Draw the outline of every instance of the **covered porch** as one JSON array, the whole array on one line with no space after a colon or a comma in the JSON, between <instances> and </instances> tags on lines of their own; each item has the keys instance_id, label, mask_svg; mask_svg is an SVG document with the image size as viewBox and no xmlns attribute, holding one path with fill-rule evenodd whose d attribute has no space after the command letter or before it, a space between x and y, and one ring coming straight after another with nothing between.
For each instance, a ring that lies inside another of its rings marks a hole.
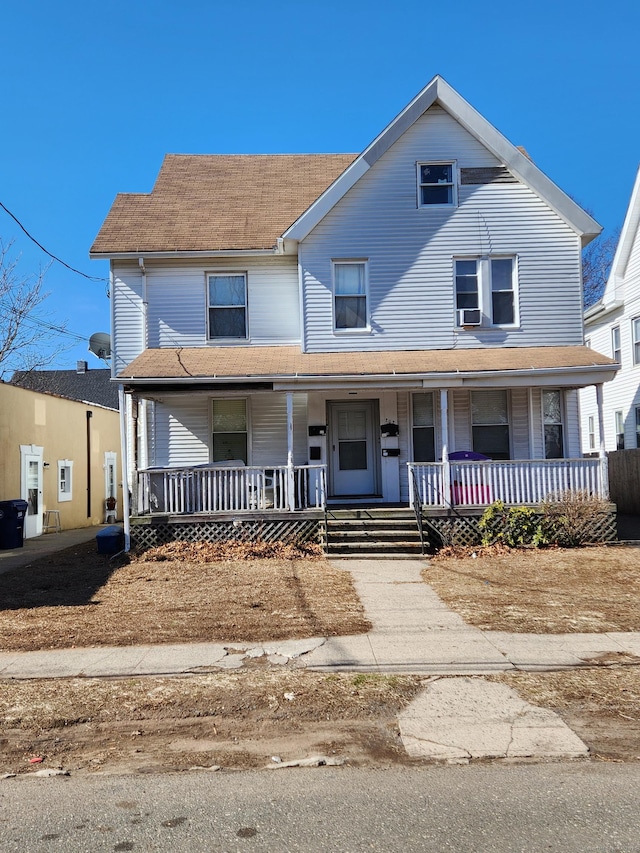
<instances>
[{"instance_id":1,"label":"covered porch","mask_svg":"<svg viewBox=\"0 0 640 853\"><path fill-rule=\"evenodd\" d=\"M437 513L467 509L473 513L499 499L510 505L536 505L555 493L580 490L607 499L608 491L606 458L602 447L598 458L580 458L577 388L595 384L602 419L602 385L616 370L610 360L583 347L431 352L305 354L289 347L212 348L146 351L120 375L123 440L128 464L128 517L174 523L188 519L239 526L246 521L322 517L333 505L399 506Z\"/></svg>"}]
</instances>

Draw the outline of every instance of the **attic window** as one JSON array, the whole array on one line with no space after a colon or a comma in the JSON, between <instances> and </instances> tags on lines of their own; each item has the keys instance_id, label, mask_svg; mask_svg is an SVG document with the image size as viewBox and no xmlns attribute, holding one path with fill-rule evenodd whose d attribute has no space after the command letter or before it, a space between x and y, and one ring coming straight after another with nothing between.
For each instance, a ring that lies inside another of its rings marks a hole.
<instances>
[{"instance_id":1,"label":"attic window","mask_svg":"<svg viewBox=\"0 0 640 853\"><path fill-rule=\"evenodd\" d=\"M456 180L456 170L454 161L443 163L417 163L418 197L419 207L432 207L453 206L457 203Z\"/></svg>"}]
</instances>

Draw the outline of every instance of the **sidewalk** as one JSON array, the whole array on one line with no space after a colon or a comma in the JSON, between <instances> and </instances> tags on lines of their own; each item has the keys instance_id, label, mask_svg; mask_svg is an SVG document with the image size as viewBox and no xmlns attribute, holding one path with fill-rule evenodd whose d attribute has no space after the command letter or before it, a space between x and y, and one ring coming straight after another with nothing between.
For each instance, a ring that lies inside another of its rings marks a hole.
<instances>
[{"instance_id":1,"label":"sidewalk","mask_svg":"<svg viewBox=\"0 0 640 853\"><path fill-rule=\"evenodd\" d=\"M101 677L135 675L181 674L242 667L243 661L265 655L272 664L291 663L320 671L344 671L433 675L480 675L517 669L534 671L583 666L600 655L613 652L640 655L640 633L571 634L553 635L523 634L478 630L448 608L421 578L422 560L395 561L343 560L338 563L353 574L356 590L374 627L368 634L326 638L321 637L275 643L208 643L147 646L82 648L28 652L0 652L0 678ZM96 527L56 535L50 551L39 551L38 556L55 551L55 545L66 547L95 537ZM36 550L25 548L23 564L34 558Z\"/></svg>"},{"instance_id":2,"label":"sidewalk","mask_svg":"<svg viewBox=\"0 0 640 853\"><path fill-rule=\"evenodd\" d=\"M89 541L94 538L99 531L109 525L98 525L89 527L66 530L59 533L49 533L33 538L25 539L22 548L8 549L0 549L0 574L30 564L33 560L48 556L69 547Z\"/></svg>"}]
</instances>

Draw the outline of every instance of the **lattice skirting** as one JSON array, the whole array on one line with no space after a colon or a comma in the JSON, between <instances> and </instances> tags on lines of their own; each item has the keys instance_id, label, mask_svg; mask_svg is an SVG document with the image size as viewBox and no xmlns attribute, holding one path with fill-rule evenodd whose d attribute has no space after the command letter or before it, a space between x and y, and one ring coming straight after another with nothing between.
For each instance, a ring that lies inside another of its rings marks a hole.
<instances>
[{"instance_id":1,"label":"lattice skirting","mask_svg":"<svg viewBox=\"0 0 640 853\"><path fill-rule=\"evenodd\" d=\"M175 541L202 542L216 542L232 540L245 541L319 542L323 541L324 522L319 518L310 519L281 519L206 520L172 521L139 520L131 525L131 548L139 552L163 544Z\"/></svg>"},{"instance_id":2,"label":"lattice skirting","mask_svg":"<svg viewBox=\"0 0 640 853\"><path fill-rule=\"evenodd\" d=\"M480 545L482 537L479 525L482 513L467 514L457 513L434 515L424 512L423 516L425 536L433 548L437 549L445 545L469 546ZM614 507L609 511L600 513L590 520L590 528L584 544L597 544L613 542L617 541L616 511Z\"/></svg>"}]
</instances>

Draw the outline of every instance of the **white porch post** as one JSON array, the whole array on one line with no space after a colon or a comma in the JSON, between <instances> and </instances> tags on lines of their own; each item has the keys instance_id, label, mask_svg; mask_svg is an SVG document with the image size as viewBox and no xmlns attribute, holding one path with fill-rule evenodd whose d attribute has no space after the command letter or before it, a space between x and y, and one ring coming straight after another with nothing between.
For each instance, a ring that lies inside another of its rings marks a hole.
<instances>
[{"instance_id":1,"label":"white porch post","mask_svg":"<svg viewBox=\"0 0 640 853\"><path fill-rule=\"evenodd\" d=\"M121 452L122 488L123 498L123 508L125 552L129 552L130 548L130 511L129 488L129 462L128 451L126 413L126 399L122 385L118 385L119 404L120 426Z\"/></svg>"},{"instance_id":2,"label":"white porch post","mask_svg":"<svg viewBox=\"0 0 640 853\"><path fill-rule=\"evenodd\" d=\"M598 415L599 435L600 484L602 498L609 498L608 470L605 446L603 403L603 384L600 383L595 386L596 390L596 395Z\"/></svg>"},{"instance_id":3,"label":"white porch post","mask_svg":"<svg viewBox=\"0 0 640 853\"><path fill-rule=\"evenodd\" d=\"M449 441L448 418L448 397L449 393L448 389L441 389L440 394L441 424L442 452L442 475L443 479L442 486L442 498L446 505L451 505L451 473L449 459Z\"/></svg>"},{"instance_id":4,"label":"white porch post","mask_svg":"<svg viewBox=\"0 0 640 853\"><path fill-rule=\"evenodd\" d=\"M286 392L286 399L287 423L287 477L288 507L290 511L295 511L295 481L293 459L294 433L293 414L293 392Z\"/></svg>"}]
</instances>

